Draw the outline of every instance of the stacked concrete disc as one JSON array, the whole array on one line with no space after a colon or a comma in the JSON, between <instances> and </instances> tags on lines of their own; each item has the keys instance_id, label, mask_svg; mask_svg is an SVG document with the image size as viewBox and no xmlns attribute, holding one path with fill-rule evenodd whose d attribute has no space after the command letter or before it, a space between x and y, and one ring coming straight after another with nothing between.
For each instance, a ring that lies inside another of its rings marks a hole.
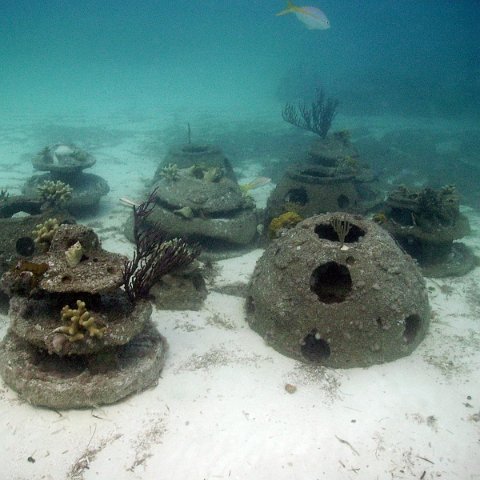
<instances>
[{"instance_id":1,"label":"stacked concrete disc","mask_svg":"<svg viewBox=\"0 0 480 480\"><path fill-rule=\"evenodd\" d=\"M143 390L157 381L163 365L167 343L150 322L152 308L149 302L142 300L132 305L121 288L124 257L102 250L97 236L91 229L78 225L61 225L55 235L48 252L21 263L2 277L2 287L10 297L10 329L0 346L0 373L7 384L19 393L22 398L33 404L55 408L78 408L113 403L130 394ZM86 332L81 340L75 340L58 327L67 325L61 317L62 308L66 305L73 308L78 300L84 301L90 315L104 332L102 336L93 336ZM82 251L74 266L65 253L74 245L81 245Z\"/></svg>"}]
</instances>

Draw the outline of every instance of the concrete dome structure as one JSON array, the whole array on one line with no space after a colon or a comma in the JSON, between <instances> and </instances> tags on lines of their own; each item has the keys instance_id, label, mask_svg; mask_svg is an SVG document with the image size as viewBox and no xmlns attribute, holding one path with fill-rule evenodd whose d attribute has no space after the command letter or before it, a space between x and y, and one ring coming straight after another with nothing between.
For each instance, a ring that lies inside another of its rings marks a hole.
<instances>
[{"instance_id":1,"label":"concrete dome structure","mask_svg":"<svg viewBox=\"0 0 480 480\"><path fill-rule=\"evenodd\" d=\"M307 362L340 368L359 367L391 361L411 353L425 336L429 323L430 309L424 280L414 260L402 251L388 233L373 222L358 216L337 213L317 215L301 222L269 245L257 264L249 288L247 307L249 324L274 348L285 355Z\"/></svg>"}]
</instances>

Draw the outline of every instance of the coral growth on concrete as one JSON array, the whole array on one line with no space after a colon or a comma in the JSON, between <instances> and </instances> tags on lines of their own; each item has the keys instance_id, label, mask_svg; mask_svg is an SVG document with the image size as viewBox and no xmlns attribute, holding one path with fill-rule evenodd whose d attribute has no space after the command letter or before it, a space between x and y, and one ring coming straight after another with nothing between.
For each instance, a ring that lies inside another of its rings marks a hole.
<instances>
[{"instance_id":1,"label":"coral growth on concrete","mask_svg":"<svg viewBox=\"0 0 480 480\"><path fill-rule=\"evenodd\" d=\"M61 321L70 320L70 325L58 327L53 333L63 333L68 336L70 342L85 340L86 333L90 337L102 338L105 331L106 331L106 327L98 325L96 319L94 318L86 308L85 302L77 299L77 308L73 309L66 305L61 309Z\"/></svg>"},{"instance_id":2,"label":"coral growth on concrete","mask_svg":"<svg viewBox=\"0 0 480 480\"><path fill-rule=\"evenodd\" d=\"M59 180L55 181L47 180L38 186L38 191L42 199L47 203L52 206L57 206L62 205L66 203L71 199L73 190L69 185Z\"/></svg>"},{"instance_id":3,"label":"coral growth on concrete","mask_svg":"<svg viewBox=\"0 0 480 480\"><path fill-rule=\"evenodd\" d=\"M279 235L281 230L291 228L295 226L298 223L304 219L295 212L289 211L284 213L279 216L272 219L268 228L269 238L277 238Z\"/></svg>"},{"instance_id":4,"label":"coral growth on concrete","mask_svg":"<svg viewBox=\"0 0 480 480\"><path fill-rule=\"evenodd\" d=\"M40 245L44 250L48 250L53 237L55 233L59 226L58 218L49 218L44 222L36 225L35 229L32 232L33 237L36 244Z\"/></svg>"},{"instance_id":5,"label":"coral growth on concrete","mask_svg":"<svg viewBox=\"0 0 480 480\"><path fill-rule=\"evenodd\" d=\"M156 191L153 191L147 200L138 207L133 206L134 214L134 228L135 250L132 260L126 261L123 274L125 291L132 302L148 297L151 288L161 277L175 269L189 264L199 255L200 251L197 245L190 245L180 238L176 238L166 241L157 223L145 228L145 221L151 213L154 207L156 198Z\"/></svg>"}]
</instances>

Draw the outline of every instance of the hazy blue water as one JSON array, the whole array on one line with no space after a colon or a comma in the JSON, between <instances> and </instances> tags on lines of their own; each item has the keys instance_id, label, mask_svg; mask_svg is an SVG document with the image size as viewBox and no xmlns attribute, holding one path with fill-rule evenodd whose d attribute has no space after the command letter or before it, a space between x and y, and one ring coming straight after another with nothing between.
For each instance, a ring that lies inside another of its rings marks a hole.
<instances>
[{"instance_id":1,"label":"hazy blue water","mask_svg":"<svg viewBox=\"0 0 480 480\"><path fill-rule=\"evenodd\" d=\"M479 1L441 0L325 0L320 2L304 0L306 4L321 7L333 25L329 31L308 31L293 15L275 17L275 13L284 8L284 2L275 0L200 0L155 1L3 0L0 4L0 112L56 112L134 109L145 110L173 106L224 107L238 103L255 108L272 101L282 101L307 93L320 83L342 100L343 110L358 113L398 113L471 114L479 110L480 96L480 5Z\"/></svg>"}]
</instances>

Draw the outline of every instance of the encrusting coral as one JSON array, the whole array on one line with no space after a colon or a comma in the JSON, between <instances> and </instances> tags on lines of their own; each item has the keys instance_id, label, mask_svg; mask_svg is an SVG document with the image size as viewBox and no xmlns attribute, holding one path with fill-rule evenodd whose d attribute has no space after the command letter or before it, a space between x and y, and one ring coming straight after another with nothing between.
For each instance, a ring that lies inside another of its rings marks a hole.
<instances>
[{"instance_id":1,"label":"encrusting coral","mask_svg":"<svg viewBox=\"0 0 480 480\"><path fill-rule=\"evenodd\" d=\"M52 333L64 333L70 342L80 341L85 339L85 335L88 333L89 337L93 337L102 338L107 327L101 327L97 324L95 319L86 308L85 302L77 299L77 308L73 309L66 305L61 309L61 321L70 320L71 324L68 326L62 326L55 329Z\"/></svg>"},{"instance_id":2,"label":"encrusting coral","mask_svg":"<svg viewBox=\"0 0 480 480\"><path fill-rule=\"evenodd\" d=\"M169 181L174 181L178 179L179 175L178 170L178 166L175 164L170 163L161 169L160 174L160 176L164 178Z\"/></svg>"},{"instance_id":3,"label":"encrusting coral","mask_svg":"<svg viewBox=\"0 0 480 480\"><path fill-rule=\"evenodd\" d=\"M43 247L47 250L51 242L53 237L59 226L59 221L55 218L50 218L41 224L37 224L35 228L32 232L33 237L35 242Z\"/></svg>"},{"instance_id":4,"label":"encrusting coral","mask_svg":"<svg viewBox=\"0 0 480 480\"><path fill-rule=\"evenodd\" d=\"M73 190L71 186L59 180L55 181L46 180L42 184L38 186L38 191L42 199L49 204L53 206L56 205L61 205L67 202L71 199Z\"/></svg>"},{"instance_id":5,"label":"encrusting coral","mask_svg":"<svg viewBox=\"0 0 480 480\"><path fill-rule=\"evenodd\" d=\"M203 164L195 164L187 169L187 173L196 178L202 180L209 182L215 183L220 181L225 175L224 169L216 166L211 166Z\"/></svg>"},{"instance_id":6,"label":"encrusting coral","mask_svg":"<svg viewBox=\"0 0 480 480\"><path fill-rule=\"evenodd\" d=\"M65 255L67 264L70 268L76 267L80 262L85 251L81 243L78 241L65 251Z\"/></svg>"},{"instance_id":7,"label":"encrusting coral","mask_svg":"<svg viewBox=\"0 0 480 480\"><path fill-rule=\"evenodd\" d=\"M270 238L278 238L280 230L284 229L288 229L294 227L298 223L304 219L295 212L289 211L284 213L279 216L272 219L269 225L268 230Z\"/></svg>"}]
</instances>

